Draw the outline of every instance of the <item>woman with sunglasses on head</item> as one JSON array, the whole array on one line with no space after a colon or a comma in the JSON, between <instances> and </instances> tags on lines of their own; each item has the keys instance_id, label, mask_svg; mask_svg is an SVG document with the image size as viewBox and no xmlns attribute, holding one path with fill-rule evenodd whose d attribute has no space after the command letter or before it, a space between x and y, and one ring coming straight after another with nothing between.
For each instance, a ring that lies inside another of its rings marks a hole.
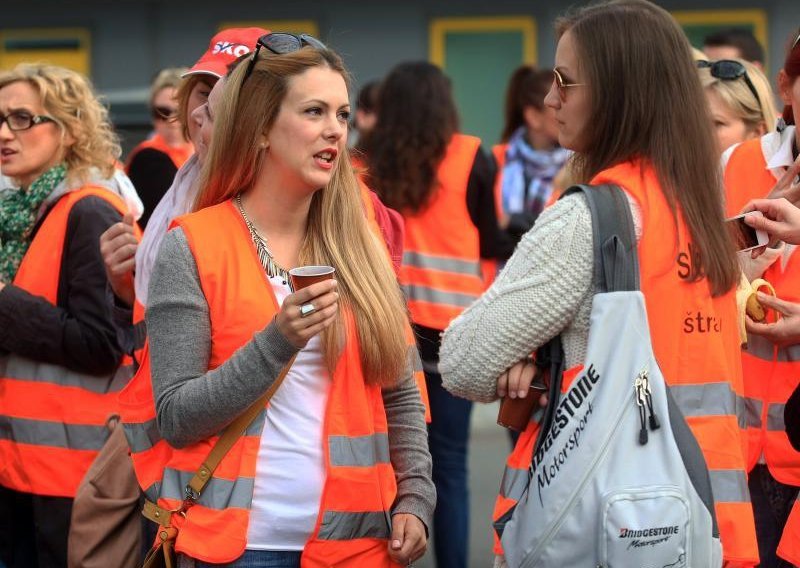
<instances>
[{"instance_id":1,"label":"woman with sunglasses on head","mask_svg":"<svg viewBox=\"0 0 800 568\"><path fill-rule=\"evenodd\" d=\"M145 205L145 211L139 223L144 229L152 212L174 180L176 173L192 154L194 150L191 140L187 138L183 125L179 120L179 101L177 97L186 68L167 68L159 72L151 86L149 105L152 117L153 135L134 148L128 157L126 171L134 184Z\"/></svg>"},{"instance_id":2,"label":"woman with sunglasses on head","mask_svg":"<svg viewBox=\"0 0 800 568\"><path fill-rule=\"evenodd\" d=\"M18 188L0 194L0 433L0 512L13 520L0 541L0 557L9 567L66 566L70 513L77 486L108 436L107 420L117 410L117 392L131 376L130 368L120 367L121 354L106 293L107 280L97 243L100 235L128 210L114 165L121 151L105 110L85 78L72 70L46 65L21 65L0 74L0 169Z\"/></svg>"},{"instance_id":3,"label":"woman with sunglasses on head","mask_svg":"<svg viewBox=\"0 0 800 568\"><path fill-rule=\"evenodd\" d=\"M410 335L401 294L385 248L364 214L364 203L346 151L349 104L346 72L339 57L312 37L273 33L260 38L257 51L238 65L227 78L219 105L210 111L215 128L194 213L181 218L165 238L153 272L146 317L150 344L150 364L160 432L174 449L161 478L158 506L167 510L180 509L185 498L183 487L207 456L219 432L263 396L288 364L288 373L270 401L213 472L205 493L192 494L175 542L175 551L198 566L388 566L409 564L424 554L427 526L434 504L422 401L413 376ZM319 282L294 292L286 270L301 265L333 265L336 279Z\"/></svg>"},{"instance_id":4,"label":"woman with sunglasses on head","mask_svg":"<svg viewBox=\"0 0 800 568\"><path fill-rule=\"evenodd\" d=\"M707 107L685 34L668 12L645 0L618 0L586 7L556 21L558 39L553 84L544 102L555 110L561 145L576 152L572 162L581 183L618 185L625 191L636 229L641 284L655 354L666 380L675 394L701 447L709 469L724 557L732 565L754 565L758 560L753 517L747 490L744 455L745 437L738 425L737 401L743 394L734 291L739 275L735 254L723 221L722 195L716 144L708 125ZM563 340L566 370L584 364L594 292L593 225L586 200L578 192L562 198L540 215L490 289L444 331L440 364L446 388L457 395L480 401L533 396L529 389L535 370L526 358L559 333ZM531 420L507 463L505 482L527 475L537 425ZM519 484L508 483L501 490L493 518L500 519L521 496Z\"/></svg>"},{"instance_id":5,"label":"woman with sunglasses on head","mask_svg":"<svg viewBox=\"0 0 800 568\"><path fill-rule=\"evenodd\" d=\"M773 102L774 96L768 80L758 68L749 62L738 60L702 61L698 62L698 72L706 94L717 136L720 154L734 145L749 139L757 138L776 129L777 113Z\"/></svg>"},{"instance_id":6,"label":"woman with sunglasses on head","mask_svg":"<svg viewBox=\"0 0 800 568\"><path fill-rule=\"evenodd\" d=\"M440 334L471 299L477 298L485 288L480 262L481 258L508 258L515 243L509 238L501 239L495 209L493 164L480 147L480 139L458 133L458 118L449 78L436 66L427 62L407 62L396 66L382 81L377 103L377 123L364 142L367 164L367 182L388 206L398 211L405 220L404 254L400 274L421 356L431 405L429 440L438 499L434 520L436 566L460 568L468 565L469 511L467 464L471 403L454 397L444 390L436 367Z\"/></svg>"},{"instance_id":7,"label":"woman with sunglasses on head","mask_svg":"<svg viewBox=\"0 0 800 568\"><path fill-rule=\"evenodd\" d=\"M798 334L789 332L793 318L757 322L747 319L747 347L742 352L749 443L747 464L762 566L770 567L791 566L776 554L777 545L786 546L800 535L800 522L795 523L794 531L785 528L790 511L797 497L800 484L800 453L791 446L783 426L784 405L798 385L797 369L800 359L797 349ZM795 40L778 75L779 94L784 104L783 124L779 130L735 146L723 158L725 165L724 176L728 215L735 215L752 199L776 196L775 186L798 158L800 131L796 127L800 114L800 44ZM769 249L751 264L760 263L758 272L747 274L750 279L762 277L773 285L777 298L762 296L759 302L779 314L787 310L786 303L797 304L800 300L800 258L795 245L784 244L779 249ZM795 545L794 555L786 558L797 563L800 559L800 549Z\"/></svg>"}]
</instances>

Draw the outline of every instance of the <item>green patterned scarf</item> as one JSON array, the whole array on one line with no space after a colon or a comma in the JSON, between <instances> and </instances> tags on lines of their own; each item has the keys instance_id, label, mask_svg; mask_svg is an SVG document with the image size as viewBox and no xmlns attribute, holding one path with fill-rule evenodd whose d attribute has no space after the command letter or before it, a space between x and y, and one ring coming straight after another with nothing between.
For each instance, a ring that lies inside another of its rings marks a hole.
<instances>
[{"instance_id":1,"label":"green patterned scarf","mask_svg":"<svg viewBox=\"0 0 800 568\"><path fill-rule=\"evenodd\" d=\"M0 281L7 284L12 282L31 241L31 233L35 225L38 211L44 201L65 178L67 169L63 163L50 169L33 182L27 190L11 190L4 193L0 199Z\"/></svg>"}]
</instances>

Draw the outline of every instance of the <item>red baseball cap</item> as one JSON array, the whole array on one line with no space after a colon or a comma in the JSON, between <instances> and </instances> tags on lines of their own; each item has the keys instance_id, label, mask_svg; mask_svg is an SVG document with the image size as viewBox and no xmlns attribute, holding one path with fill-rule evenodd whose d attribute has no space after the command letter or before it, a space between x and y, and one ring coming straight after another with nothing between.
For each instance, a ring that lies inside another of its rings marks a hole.
<instances>
[{"instance_id":1,"label":"red baseball cap","mask_svg":"<svg viewBox=\"0 0 800 568\"><path fill-rule=\"evenodd\" d=\"M271 32L262 28L253 27L249 28L234 28L224 29L212 37L208 49L194 65L182 76L186 77L195 74L208 74L220 78L227 74L229 64L233 62L241 56L250 52L255 48L258 38Z\"/></svg>"}]
</instances>

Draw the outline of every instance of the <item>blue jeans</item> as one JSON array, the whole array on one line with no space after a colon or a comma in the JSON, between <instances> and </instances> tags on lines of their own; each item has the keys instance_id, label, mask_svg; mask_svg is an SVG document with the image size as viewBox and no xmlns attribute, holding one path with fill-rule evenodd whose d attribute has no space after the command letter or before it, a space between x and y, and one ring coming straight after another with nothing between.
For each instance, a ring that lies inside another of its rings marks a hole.
<instances>
[{"instance_id":1,"label":"blue jeans","mask_svg":"<svg viewBox=\"0 0 800 568\"><path fill-rule=\"evenodd\" d=\"M433 542L437 568L466 568L468 564L469 518L469 497L467 471L468 445L472 402L454 396L444 389L439 374L425 371L432 421L429 427L429 445L433 463L433 479L437 492L437 501L433 524Z\"/></svg>"},{"instance_id":2,"label":"blue jeans","mask_svg":"<svg viewBox=\"0 0 800 568\"><path fill-rule=\"evenodd\" d=\"M793 565L777 557L776 551L785 525L798 492L799 488L783 484L773 478L766 465L758 464L750 473L748 481L755 520L761 568L789 568Z\"/></svg>"},{"instance_id":3,"label":"blue jeans","mask_svg":"<svg viewBox=\"0 0 800 568\"><path fill-rule=\"evenodd\" d=\"M300 568L300 562L301 552L297 551L271 551L253 550L247 549L241 557L230 563L224 564L211 564L199 561L195 561L195 568Z\"/></svg>"}]
</instances>

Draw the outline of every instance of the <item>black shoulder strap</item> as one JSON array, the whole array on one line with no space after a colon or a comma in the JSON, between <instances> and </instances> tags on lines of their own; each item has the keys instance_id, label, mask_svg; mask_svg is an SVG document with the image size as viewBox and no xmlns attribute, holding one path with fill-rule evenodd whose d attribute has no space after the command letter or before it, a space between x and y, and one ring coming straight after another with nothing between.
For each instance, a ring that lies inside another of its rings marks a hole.
<instances>
[{"instance_id":1,"label":"black shoulder strap","mask_svg":"<svg viewBox=\"0 0 800 568\"><path fill-rule=\"evenodd\" d=\"M580 192L584 194L592 215L596 293L639 290L639 270L635 231L628 201L622 189L615 185L577 185L568 189L564 195Z\"/></svg>"}]
</instances>

